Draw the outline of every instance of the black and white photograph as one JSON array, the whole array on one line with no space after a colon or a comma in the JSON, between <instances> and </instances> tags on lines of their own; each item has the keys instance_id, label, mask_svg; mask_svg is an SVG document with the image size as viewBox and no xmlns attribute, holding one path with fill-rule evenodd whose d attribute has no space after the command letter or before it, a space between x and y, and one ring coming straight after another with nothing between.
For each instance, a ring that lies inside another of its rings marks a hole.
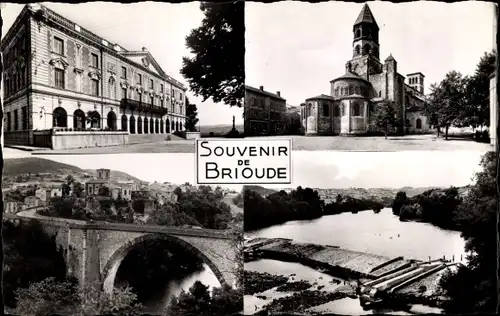
<instances>
[{"instance_id":1,"label":"black and white photograph","mask_svg":"<svg viewBox=\"0 0 500 316\"><path fill-rule=\"evenodd\" d=\"M2 184L4 202L3 225L3 245L4 253L3 292L6 315L230 315L239 313L244 305L241 290L243 243L242 227L243 215L241 187L198 186L194 184L194 154L171 154L69 155L19 156L5 157Z\"/></svg>"},{"instance_id":2,"label":"black and white photograph","mask_svg":"<svg viewBox=\"0 0 500 316\"><path fill-rule=\"evenodd\" d=\"M246 30L244 127L245 135L258 138L277 137L293 138L293 150L343 150L372 151L489 149L488 143L495 143L496 113L490 105L490 89L495 88L496 24L496 4L487 2L467 1L453 3L420 1L401 3L378 1L362 3L333 1L317 3L283 1L270 4L251 2L245 5Z\"/></svg>"},{"instance_id":3,"label":"black and white photograph","mask_svg":"<svg viewBox=\"0 0 500 316\"><path fill-rule=\"evenodd\" d=\"M440 151L372 152L295 151L293 163L293 186L244 186L244 315L358 315L381 314L405 315L424 314L495 314L497 301L496 269L497 265L497 193L496 188L497 158L494 152L462 151L458 152Z\"/></svg>"},{"instance_id":4,"label":"black and white photograph","mask_svg":"<svg viewBox=\"0 0 500 316\"><path fill-rule=\"evenodd\" d=\"M4 143L6 147L43 154L155 152L194 152L194 139L202 137L239 137L243 132L242 102L244 94L244 2L222 4L191 2L178 4L155 2L144 2L129 4L98 2L80 4L58 3L4 4L1 12L3 21L1 47L4 69L3 91L4 121Z\"/></svg>"}]
</instances>

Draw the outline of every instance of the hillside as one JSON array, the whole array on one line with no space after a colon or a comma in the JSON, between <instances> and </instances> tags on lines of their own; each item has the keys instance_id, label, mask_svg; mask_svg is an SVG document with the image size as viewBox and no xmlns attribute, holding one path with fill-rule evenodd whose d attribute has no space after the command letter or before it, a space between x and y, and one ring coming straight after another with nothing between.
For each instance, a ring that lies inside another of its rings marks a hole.
<instances>
[{"instance_id":1,"label":"hillside","mask_svg":"<svg viewBox=\"0 0 500 316\"><path fill-rule=\"evenodd\" d=\"M75 166L57 162L51 160L33 157L29 157L27 158L20 158L8 159L4 160L3 176L16 176L30 173L31 174L56 173L64 172L75 173L81 173L85 171Z\"/></svg>"},{"instance_id":2,"label":"hillside","mask_svg":"<svg viewBox=\"0 0 500 316\"><path fill-rule=\"evenodd\" d=\"M77 179L88 178L89 175L92 176L96 175L96 170L90 169L84 169L71 165L58 162L52 160L34 157L30 157L26 158L17 158L4 160L4 164L3 177L16 177L20 175L33 174L31 175L42 174L46 174L51 175L55 178L64 178L67 174L71 174ZM129 180L142 181L126 173L119 171L111 170L111 178L118 180ZM45 181L48 181L50 177L46 177Z\"/></svg>"},{"instance_id":3,"label":"hillside","mask_svg":"<svg viewBox=\"0 0 500 316\"><path fill-rule=\"evenodd\" d=\"M382 202L382 203L392 201L399 191L405 191L408 197L412 197L421 194L426 191L432 189L440 189L436 187L420 187L416 188L410 187L405 187L396 189L388 188L371 188L367 189L361 188L344 188L340 189L332 188L327 189L321 188L314 188L319 194L322 199L327 203L335 199L337 195L350 196L357 199L368 198ZM266 196L279 191L279 190L270 189L259 186L245 186L245 189L254 191L258 193L262 196ZM290 189L286 189L286 191L290 191Z\"/></svg>"},{"instance_id":4,"label":"hillside","mask_svg":"<svg viewBox=\"0 0 500 316\"><path fill-rule=\"evenodd\" d=\"M243 189L256 192L262 196L266 196L275 193L280 191L278 190L270 189L262 187L263 186L253 185L247 185L243 187L245 188Z\"/></svg>"}]
</instances>

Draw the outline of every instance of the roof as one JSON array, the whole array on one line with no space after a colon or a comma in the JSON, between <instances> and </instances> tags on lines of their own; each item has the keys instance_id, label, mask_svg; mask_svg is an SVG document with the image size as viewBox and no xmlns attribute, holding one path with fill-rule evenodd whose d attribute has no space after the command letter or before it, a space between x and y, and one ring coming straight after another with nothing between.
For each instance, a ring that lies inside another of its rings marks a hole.
<instances>
[{"instance_id":1,"label":"roof","mask_svg":"<svg viewBox=\"0 0 500 316\"><path fill-rule=\"evenodd\" d=\"M306 101L317 99L328 100L332 101L335 100L332 96L327 95L323 94L320 94L320 95L313 97L307 98Z\"/></svg>"},{"instance_id":2,"label":"roof","mask_svg":"<svg viewBox=\"0 0 500 316\"><path fill-rule=\"evenodd\" d=\"M424 75L420 72L413 72L415 73L411 73L407 74L407 76L411 76L414 75L419 74L423 77L425 77L425 75Z\"/></svg>"},{"instance_id":3,"label":"roof","mask_svg":"<svg viewBox=\"0 0 500 316\"><path fill-rule=\"evenodd\" d=\"M97 184L108 183L108 181L106 180L92 179L88 181L85 183Z\"/></svg>"},{"instance_id":4,"label":"roof","mask_svg":"<svg viewBox=\"0 0 500 316\"><path fill-rule=\"evenodd\" d=\"M287 100L281 97L276 94L263 90L246 85L245 86L245 90L247 90L264 95L266 95L273 98L286 101Z\"/></svg>"},{"instance_id":5,"label":"roof","mask_svg":"<svg viewBox=\"0 0 500 316\"><path fill-rule=\"evenodd\" d=\"M385 60L386 61L395 60L393 56L392 55L391 53Z\"/></svg>"},{"instance_id":6,"label":"roof","mask_svg":"<svg viewBox=\"0 0 500 316\"><path fill-rule=\"evenodd\" d=\"M337 81L343 79L350 79L361 80L369 83L369 81L364 78L361 77L351 72L347 72L347 73L342 76L341 76L330 81L331 83L335 81Z\"/></svg>"},{"instance_id":7,"label":"roof","mask_svg":"<svg viewBox=\"0 0 500 316\"><path fill-rule=\"evenodd\" d=\"M145 48L141 51L130 51L126 49L121 45L107 40L84 28L72 21L50 9L46 6L38 3L30 3L25 6L3 39L1 45L5 45L5 40L12 36L13 31L19 23L24 15L28 12L32 12L35 14L42 14L44 17L53 21L67 29L74 32L77 30L79 35L82 36L96 44L118 55L126 58L135 66L139 68L145 68L150 72L164 79L170 83L184 90L186 89L185 85L165 73L149 52ZM147 58L150 63L147 67L142 63L142 60L137 61L129 56L137 56L137 53Z\"/></svg>"},{"instance_id":8,"label":"roof","mask_svg":"<svg viewBox=\"0 0 500 316\"><path fill-rule=\"evenodd\" d=\"M373 24L378 27L378 26L372 13L368 5L365 3L354 24L355 25L357 25L361 23L368 23Z\"/></svg>"}]
</instances>

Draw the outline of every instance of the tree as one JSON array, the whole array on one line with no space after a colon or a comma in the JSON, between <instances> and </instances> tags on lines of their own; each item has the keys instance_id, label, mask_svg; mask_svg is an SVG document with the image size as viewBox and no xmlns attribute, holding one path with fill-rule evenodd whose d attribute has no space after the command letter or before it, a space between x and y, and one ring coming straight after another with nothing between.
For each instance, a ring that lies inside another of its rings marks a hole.
<instances>
[{"instance_id":1,"label":"tree","mask_svg":"<svg viewBox=\"0 0 500 316\"><path fill-rule=\"evenodd\" d=\"M110 196L110 191L109 187L105 186L101 186L98 190L98 195L104 197Z\"/></svg>"},{"instance_id":2,"label":"tree","mask_svg":"<svg viewBox=\"0 0 500 316\"><path fill-rule=\"evenodd\" d=\"M498 154L489 151L481 160L482 171L478 172L475 177L475 183L469 190L462 204L458 207L455 218L458 225L466 242L466 250L469 254L467 266L460 267L455 273L449 273L440 283L445 294L451 299L444 305L446 312L459 314L474 313L487 314L495 312L497 301L497 264L498 260L497 253L497 213L498 201L497 182Z\"/></svg>"},{"instance_id":3,"label":"tree","mask_svg":"<svg viewBox=\"0 0 500 316\"><path fill-rule=\"evenodd\" d=\"M373 118L375 125L380 129L384 130L385 138L386 140L390 128L393 128L397 126L397 121L398 121L394 103L390 101L386 101L377 105Z\"/></svg>"},{"instance_id":4,"label":"tree","mask_svg":"<svg viewBox=\"0 0 500 316\"><path fill-rule=\"evenodd\" d=\"M72 175L68 175L65 180L66 180L62 185L62 196L67 196L71 193L72 189L72 185L74 184L75 180Z\"/></svg>"},{"instance_id":5,"label":"tree","mask_svg":"<svg viewBox=\"0 0 500 316\"><path fill-rule=\"evenodd\" d=\"M485 52L477 65L474 75L469 78L466 83L466 108L463 114L463 119L464 125L476 128L482 126L488 126L490 122L489 96L490 92L490 75L495 71L496 53L494 52L487 53Z\"/></svg>"},{"instance_id":6,"label":"tree","mask_svg":"<svg viewBox=\"0 0 500 316\"><path fill-rule=\"evenodd\" d=\"M222 102L228 105L241 107L244 94L244 59L245 49L244 26L244 1L223 3L214 3L202 2L200 8L205 16L200 27L193 29L186 39L186 44L193 57L183 57L183 65L181 72L188 82L191 89L196 96L202 96L204 102L211 97L215 103Z\"/></svg>"},{"instance_id":7,"label":"tree","mask_svg":"<svg viewBox=\"0 0 500 316\"><path fill-rule=\"evenodd\" d=\"M448 130L451 125L464 126L465 122L463 121L464 113L466 109L465 102L465 87L468 79L460 73L455 71L450 71L438 85L431 85L431 91L428 102L424 110L427 116L433 118L436 122L438 127L445 129L445 139L448 140Z\"/></svg>"},{"instance_id":8,"label":"tree","mask_svg":"<svg viewBox=\"0 0 500 316\"><path fill-rule=\"evenodd\" d=\"M142 307L137 301L137 296L133 293L131 288L115 288L112 294L105 293L102 289L101 284L96 283L92 283L80 289L76 281L59 281L51 277L38 282L32 283L26 288L22 288L16 291L17 300L16 315L54 315L59 314L102 315L141 315L140 310Z\"/></svg>"},{"instance_id":9,"label":"tree","mask_svg":"<svg viewBox=\"0 0 500 316\"><path fill-rule=\"evenodd\" d=\"M196 126L199 120L197 117L198 116L197 107L195 104L190 103L188 98L186 96L186 116L185 127L187 131L192 131L190 132L196 131Z\"/></svg>"}]
</instances>

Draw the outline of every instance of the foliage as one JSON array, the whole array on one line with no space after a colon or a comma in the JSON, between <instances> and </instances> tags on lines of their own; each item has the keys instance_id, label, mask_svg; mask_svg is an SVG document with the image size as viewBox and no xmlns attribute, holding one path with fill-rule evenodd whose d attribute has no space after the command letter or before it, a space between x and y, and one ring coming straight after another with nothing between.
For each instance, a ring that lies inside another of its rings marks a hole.
<instances>
[{"instance_id":1,"label":"foliage","mask_svg":"<svg viewBox=\"0 0 500 316\"><path fill-rule=\"evenodd\" d=\"M244 204L244 201L242 193L238 193L235 197L233 197L232 201L234 204L235 205L241 208L243 208Z\"/></svg>"},{"instance_id":2,"label":"foliage","mask_svg":"<svg viewBox=\"0 0 500 316\"><path fill-rule=\"evenodd\" d=\"M15 289L27 287L32 282L39 282L49 277L53 277L57 280L63 280L66 276L66 266L63 255L57 248L55 241L55 237L49 237L44 231L41 225L34 221L27 222L22 222L18 225L8 222L4 222L2 231L3 235L3 249L4 253L3 272L3 285L4 301L7 306L14 307L16 304Z\"/></svg>"},{"instance_id":3,"label":"foliage","mask_svg":"<svg viewBox=\"0 0 500 316\"><path fill-rule=\"evenodd\" d=\"M469 253L467 266L460 269L444 278L441 284L445 292L451 299L445 306L447 313L479 313L486 314L495 312L497 301L497 288L496 284L497 276L497 209L498 205L497 198L497 169L498 165L497 156L494 152L488 152L481 160L482 171L478 172L475 177L475 183L470 189L462 204L457 209L455 219L466 241L466 249Z\"/></svg>"},{"instance_id":4,"label":"foliage","mask_svg":"<svg viewBox=\"0 0 500 316\"><path fill-rule=\"evenodd\" d=\"M431 118L436 127L443 128L445 129L445 138L448 139L448 130L451 125L460 126L464 126L464 121L463 119L466 107L466 93L465 86L469 78L467 78L457 71L451 71L445 75L445 78L438 84L432 84L430 88L431 90L428 100L424 105L424 113Z\"/></svg>"},{"instance_id":5,"label":"foliage","mask_svg":"<svg viewBox=\"0 0 500 316\"><path fill-rule=\"evenodd\" d=\"M197 125L199 121L198 117L197 106L194 104L190 103L188 98L186 96L186 117L185 126L186 130L192 132L196 131L196 125Z\"/></svg>"},{"instance_id":6,"label":"foliage","mask_svg":"<svg viewBox=\"0 0 500 316\"><path fill-rule=\"evenodd\" d=\"M243 308L243 294L241 289L234 289L226 285L219 288L213 289L212 296L210 295L208 287L198 281L190 288L188 293L184 292L181 293L178 298L174 298L168 308L167 313L169 315L193 315L206 316L231 315L241 312Z\"/></svg>"},{"instance_id":7,"label":"foliage","mask_svg":"<svg viewBox=\"0 0 500 316\"><path fill-rule=\"evenodd\" d=\"M303 189L300 185L297 189L288 194L284 191L277 192L269 195L263 198L260 194L245 187L244 192L244 230L253 230L283 223L287 221L296 220L312 219L321 217L323 214L324 201L320 199L318 192L310 188Z\"/></svg>"},{"instance_id":8,"label":"foliage","mask_svg":"<svg viewBox=\"0 0 500 316\"><path fill-rule=\"evenodd\" d=\"M468 78L465 89L466 97L466 108L463 114L462 121L462 125L475 127L485 126L489 126L490 122L490 102L489 98L490 94L490 75L495 71L496 55L494 52L488 53L485 52L477 65L474 75Z\"/></svg>"},{"instance_id":9,"label":"foliage","mask_svg":"<svg viewBox=\"0 0 500 316\"><path fill-rule=\"evenodd\" d=\"M390 130L398 126L398 119L394 102L386 101L377 105L375 111L373 115L373 123L379 128L384 131L385 137L386 139Z\"/></svg>"},{"instance_id":10,"label":"foliage","mask_svg":"<svg viewBox=\"0 0 500 316\"><path fill-rule=\"evenodd\" d=\"M99 187L98 191L98 195L104 197L110 196L110 191L109 187L105 186L100 186L102 187Z\"/></svg>"},{"instance_id":11,"label":"foliage","mask_svg":"<svg viewBox=\"0 0 500 316\"><path fill-rule=\"evenodd\" d=\"M18 302L15 312L19 315L49 315L62 314L85 315L140 315L141 305L137 303L137 296L133 293L131 288L115 288L112 294L105 293L100 283L93 283L81 289L75 281L58 281L54 278L48 278L38 282L31 283L27 288L22 288L16 291L16 295Z\"/></svg>"},{"instance_id":12,"label":"foliage","mask_svg":"<svg viewBox=\"0 0 500 316\"><path fill-rule=\"evenodd\" d=\"M181 72L188 82L191 89L196 96L202 96L204 101L211 97L215 103L222 102L228 105L241 107L244 94L244 54L245 50L244 33L244 5L243 1L222 3L214 3L202 2L200 7L205 16L200 27L193 29L186 39L186 44L193 57L183 57L183 65Z\"/></svg>"},{"instance_id":13,"label":"foliage","mask_svg":"<svg viewBox=\"0 0 500 316\"><path fill-rule=\"evenodd\" d=\"M19 288L16 292L17 305L15 311L15 315L34 315L51 315L71 313L77 308L79 300L78 291L78 286L75 282L61 281L57 281L54 277L50 277L38 282L33 282L26 288Z\"/></svg>"},{"instance_id":14,"label":"foliage","mask_svg":"<svg viewBox=\"0 0 500 316\"><path fill-rule=\"evenodd\" d=\"M384 206L381 202L368 199L362 199L354 198L350 196L345 196L338 194L335 200L325 205L324 210L324 215L329 215L340 214L346 212L354 212L372 209L373 210L381 210Z\"/></svg>"}]
</instances>

